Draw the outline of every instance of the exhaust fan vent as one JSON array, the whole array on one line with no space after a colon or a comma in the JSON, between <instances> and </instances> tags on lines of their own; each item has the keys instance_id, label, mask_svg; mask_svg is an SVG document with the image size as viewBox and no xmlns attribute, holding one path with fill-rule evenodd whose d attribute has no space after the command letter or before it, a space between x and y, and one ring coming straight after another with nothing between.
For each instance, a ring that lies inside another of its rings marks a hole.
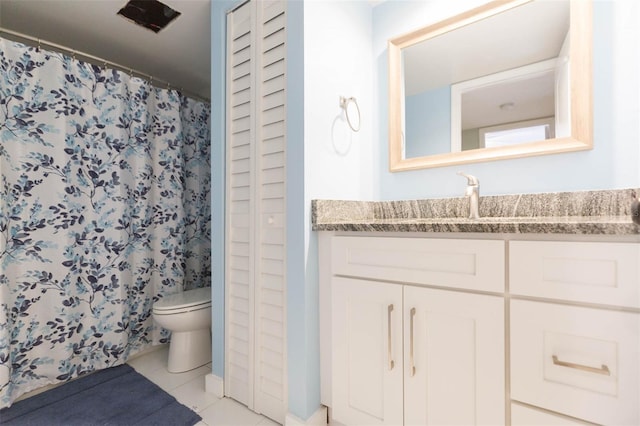
<instances>
[{"instance_id":1,"label":"exhaust fan vent","mask_svg":"<svg viewBox=\"0 0 640 426\"><path fill-rule=\"evenodd\" d=\"M130 0L123 8L119 10L118 14L141 26L151 30L157 33L168 25L172 21L180 15L181 13L162 3L156 0Z\"/></svg>"}]
</instances>

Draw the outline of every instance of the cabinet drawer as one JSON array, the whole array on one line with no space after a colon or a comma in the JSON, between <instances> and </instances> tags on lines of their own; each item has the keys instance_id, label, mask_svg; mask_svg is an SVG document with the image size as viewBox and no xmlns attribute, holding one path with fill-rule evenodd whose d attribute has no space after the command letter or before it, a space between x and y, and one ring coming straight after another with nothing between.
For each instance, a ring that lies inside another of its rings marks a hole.
<instances>
[{"instance_id":1,"label":"cabinet drawer","mask_svg":"<svg viewBox=\"0 0 640 426\"><path fill-rule=\"evenodd\" d=\"M333 274L455 288L500 292L504 291L504 241L406 238L352 237L334 237L332 244L332 258Z\"/></svg>"},{"instance_id":2,"label":"cabinet drawer","mask_svg":"<svg viewBox=\"0 0 640 426\"><path fill-rule=\"evenodd\" d=\"M590 424L581 421L535 409L516 404L511 404L511 425L514 426L576 426Z\"/></svg>"},{"instance_id":3,"label":"cabinet drawer","mask_svg":"<svg viewBox=\"0 0 640 426\"><path fill-rule=\"evenodd\" d=\"M523 241L512 241L509 246L510 260L510 292L515 294L629 307L640 307L640 244L632 243L576 242Z\"/></svg>"},{"instance_id":4,"label":"cabinet drawer","mask_svg":"<svg viewBox=\"0 0 640 426\"><path fill-rule=\"evenodd\" d=\"M640 314L552 304L540 302L511 300L511 395L512 399L592 422L607 424L640 424L639 402L640 370Z\"/></svg>"}]
</instances>

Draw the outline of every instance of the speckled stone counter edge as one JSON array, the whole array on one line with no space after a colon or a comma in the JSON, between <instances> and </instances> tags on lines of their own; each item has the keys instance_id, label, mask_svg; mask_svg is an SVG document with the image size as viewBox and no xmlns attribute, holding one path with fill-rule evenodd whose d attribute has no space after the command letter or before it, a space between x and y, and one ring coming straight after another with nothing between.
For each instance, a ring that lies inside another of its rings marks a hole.
<instances>
[{"instance_id":1,"label":"speckled stone counter edge","mask_svg":"<svg viewBox=\"0 0 640 426\"><path fill-rule=\"evenodd\" d=\"M640 194L640 189L607 190L492 196L481 196L479 208L481 218L502 218L489 222L465 219L469 209L468 200L463 197L454 198L394 201L362 201L312 200L312 218L313 230L352 231L449 232L555 233L602 234L640 234L640 227L631 222L632 193Z\"/></svg>"}]
</instances>

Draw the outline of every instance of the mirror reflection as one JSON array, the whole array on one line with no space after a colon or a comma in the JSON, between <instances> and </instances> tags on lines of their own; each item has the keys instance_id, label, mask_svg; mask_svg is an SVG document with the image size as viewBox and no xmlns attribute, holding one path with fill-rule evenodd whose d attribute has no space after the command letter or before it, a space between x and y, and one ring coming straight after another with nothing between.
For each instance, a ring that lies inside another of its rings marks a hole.
<instances>
[{"instance_id":1,"label":"mirror reflection","mask_svg":"<svg viewBox=\"0 0 640 426\"><path fill-rule=\"evenodd\" d=\"M590 71L582 68L590 63L590 5L584 2L534 0L529 1L494 2L469 12L391 40L389 44L390 132L390 167L392 171L484 160L591 148L590 131L591 88ZM546 141L555 145L533 144Z\"/></svg>"},{"instance_id":2,"label":"mirror reflection","mask_svg":"<svg viewBox=\"0 0 640 426\"><path fill-rule=\"evenodd\" d=\"M568 118L568 59L569 3L565 1L535 1L402 49L403 72L404 76L405 158L528 142L556 137L556 127L566 136L570 133L567 122L556 126L556 121Z\"/></svg>"}]
</instances>

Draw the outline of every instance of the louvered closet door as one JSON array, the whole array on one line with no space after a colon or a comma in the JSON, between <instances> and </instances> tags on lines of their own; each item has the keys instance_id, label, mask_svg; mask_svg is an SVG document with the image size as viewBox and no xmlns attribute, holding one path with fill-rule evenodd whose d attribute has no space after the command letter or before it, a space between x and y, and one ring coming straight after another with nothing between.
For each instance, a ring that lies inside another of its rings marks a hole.
<instances>
[{"instance_id":1,"label":"louvered closet door","mask_svg":"<svg viewBox=\"0 0 640 426\"><path fill-rule=\"evenodd\" d=\"M255 244L253 236L255 232L255 154L255 106L254 39L254 15L250 4L246 4L227 16L227 133L226 217L226 251L225 255L226 271L226 343L225 394L253 408L252 378L254 374L253 364L254 328L254 278L253 271Z\"/></svg>"},{"instance_id":2,"label":"louvered closet door","mask_svg":"<svg viewBox=\"0 0 640 426\"><path fill-rule=\"evenodd\" d=\"M257 128L259 129L257 151L258 185L257 208L259 214L256 286L256 362L255 405L257 410L280 422L284 421L286 393L285 333L286 329L285 228L285 39L285 1L257 1L258 6L259 50L259 73L257 77L259 95L257 105L258 111Z\"/></svg>"},{"instance_id":3,"label":"louvered closet door","mask_svg":"<svg viewBox=\"0 0 640 426\"><path fill-rule=\"evenodd\" d=\"M284 422L286 404L285 303L286 299L285 260L285 1L251 1L228 15L227 131L227 332L226 394L279 422Z\"/></svg>"}]
</instances>

